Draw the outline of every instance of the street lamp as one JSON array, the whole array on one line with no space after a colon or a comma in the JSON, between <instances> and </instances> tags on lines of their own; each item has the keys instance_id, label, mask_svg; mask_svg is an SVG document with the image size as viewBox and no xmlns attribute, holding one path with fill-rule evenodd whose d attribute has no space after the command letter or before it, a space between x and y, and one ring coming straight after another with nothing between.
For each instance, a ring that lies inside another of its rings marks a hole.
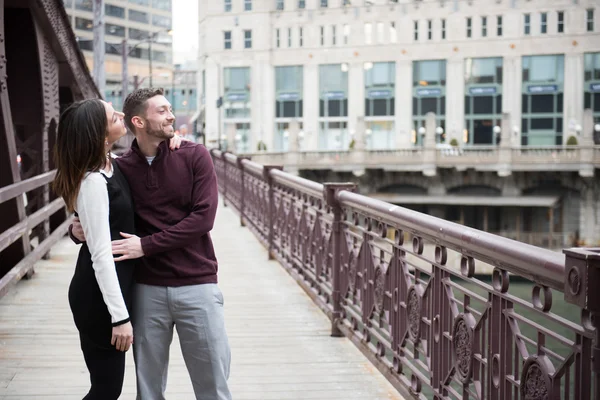
<instances>
[{"instance_id":1,"label":"street lamp","mask_svg":"<svg viewBox=\"0 0 600 400\"><path fill-rule=\"evenodd\" d=\"M128 93L128 72L127 65L129 56L140 44L148 43L149 47L148 51L149 71L149 86L153 87L152 76L153 72L152 61L152 43L158 41L159 34L166 32L170 37L173 33L172 29L164 29L152 33L146 38L142 40L130 48L127 45L127 39L123 39L121 51L122 57L122 81L123 87L122 94L124 103Z\"/></svg>"},{"instance_id":2,"label":"street lamp","mask_svg":"<svg viewBox=\"0 0 600 400\"><path fill-rule=\"evenodd\" d=\"M493 127L493 132L495 136L496 145L497 144L499 144L500 140L501 127L497 125Z\"/></svg>"}]
</instances>

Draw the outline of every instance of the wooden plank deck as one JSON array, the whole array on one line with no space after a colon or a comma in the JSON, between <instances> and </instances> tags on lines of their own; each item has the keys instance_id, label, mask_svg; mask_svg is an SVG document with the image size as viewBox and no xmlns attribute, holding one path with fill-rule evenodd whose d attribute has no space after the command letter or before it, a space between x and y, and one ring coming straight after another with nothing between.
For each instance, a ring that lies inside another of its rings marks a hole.
<instances>
[{"instance_id":1,"label":"wooden plank deck","mask_svg":"<svg viewBox=\"0 0 600 400\"><path fill-rule=\"evenodd\" d=\"M213 238L220 265L220 285L225 297L226 323L232 350L232 369L230 382L233 398L242 400L297 399L348 399L377 400L402 398L386 380L346 338L329 337L330 322L278 263L267 259L266 251L248 230L239 226L239 219L230 209L220 207ZM51 259L37 263L36 273L31 280L19 282L0 302L0 400L34 399L49 400L81 399L89 387L87 371L79 347L78 337L68 305L67 293L78 249L70 240L64 239L52 249ZM194 399L193 392L175 335L172 347L167 394L167 399ZM133 359L129 351L122 399L135 399L135 377Z\"/></svg>"}]
</instances>

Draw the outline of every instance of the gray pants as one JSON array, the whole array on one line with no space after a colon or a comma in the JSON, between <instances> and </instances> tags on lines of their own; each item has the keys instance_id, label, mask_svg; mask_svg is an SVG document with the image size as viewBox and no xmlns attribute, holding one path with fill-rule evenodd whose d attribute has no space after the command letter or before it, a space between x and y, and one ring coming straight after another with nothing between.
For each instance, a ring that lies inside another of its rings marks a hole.
<instances>
[{"instance_id":1,"label":"gray pants","mask_svg":"<svg viewBox=\"0 0 600 400\"><path fill-rule=\"evenodd\" d=\"M165 287L136 284L134 289L133 308L132 314L134 330L134 356L136 369L138 400L163 400L166 387L170 345L173 337L173 326L177 329L182 353L198 400L230 400L231 396L227 382L229 376L231 354L224 323L223 296L217 284L208 284L177 287Z\"/></svg>"}]
</instances>

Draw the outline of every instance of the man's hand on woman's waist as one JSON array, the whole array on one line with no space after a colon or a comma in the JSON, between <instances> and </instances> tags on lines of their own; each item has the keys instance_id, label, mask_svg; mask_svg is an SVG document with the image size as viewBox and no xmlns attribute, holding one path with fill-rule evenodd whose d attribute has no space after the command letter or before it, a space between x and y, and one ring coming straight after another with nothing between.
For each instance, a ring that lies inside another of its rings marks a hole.
<instances>
[{"instance_id":1,"label":"man's hand on woman's waist","mask_svg":"<svg viewBox=\"0 0 600 400\"><path fill-rule=\"evenodd\" d=\"M145 256L142 248L141 243L140 237L131 234L120 232L120 234L126 239L112 241L112 251L113 255L120 255L120 257L114 259L115 262L131 259L135 259Z\"/></svg>"}]
</instances>

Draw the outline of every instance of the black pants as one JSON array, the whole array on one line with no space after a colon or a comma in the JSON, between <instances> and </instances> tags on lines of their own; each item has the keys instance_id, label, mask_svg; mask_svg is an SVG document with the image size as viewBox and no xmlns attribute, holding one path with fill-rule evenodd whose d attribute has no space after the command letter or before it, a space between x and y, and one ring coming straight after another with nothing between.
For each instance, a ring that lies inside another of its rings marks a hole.
<instances>
[{"instance_id":1,"label":"black pants","mask_svg":"<svg viewBox=\"0 0 600 400\"><path fill-rule=\"evenodd\" d=\"M81 333L80 335L81 346L86 364L90 374L91 388L89 392L82 400L117 400L121 393L124 379L125 365L125 352L119 351L114 347L101 346L97 345L95 341Z\"/></svg>"}]
</instances>

